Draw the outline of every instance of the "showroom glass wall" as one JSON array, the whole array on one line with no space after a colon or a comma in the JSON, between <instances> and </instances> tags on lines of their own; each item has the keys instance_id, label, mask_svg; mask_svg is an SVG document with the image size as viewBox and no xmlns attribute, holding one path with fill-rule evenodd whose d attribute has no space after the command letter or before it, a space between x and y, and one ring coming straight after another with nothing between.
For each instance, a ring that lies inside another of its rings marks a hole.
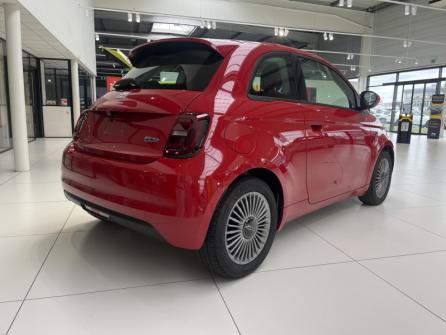
<instances>
[{"instance_id":1,"label":"showroom glass wall","mask_svg":"<svg viewBox=\"0 0 446 335\"><path fill-rule=\"evenodd\" d=\"M41 135L39 131L41 123L41 119L38 112L40 107L39 98L38 72L37 65L38 63L37 58L26 52L22 52L23 62L23 68L25 96L25 104L27 123L27 131L29 140L33 140L37 136ZM0 40L0 153L12 148L11 116L10 118L8 91L7 80L6 61L6 44L4 40Z\"/></svg>"},{"instance_id":2,"label":"showroom glass wall","mask_svg":"<svg viewBox=\"0 0 446 335\"><path fill-rule=\"evenodd\" d=\"M446 67L435 67L425 69L398 72L369 76L368 81L368 89L374 91L380 95L381 103L371 111L385 126L387 130L393 131L397 131L397 126L398 118L400 113L413 113L413 124L412 133L417 134L427 134L427 124L430 117L430 110L432 95L440 93L446 94Z\"/></svg>"},{"instance_id":3,"label":"showroom glass wall","mask_svg":"<svg viewBox=\"0 0 446 335\"><path fill-rule=\"evenodd\" d=\"M80 106L80 110L82 111L86 109L91 106L92 102L92 76L80 66L79 67L79 84Z\"/></svg>"},{"instance_id":4,"label":"showroom glass wall","mask_svg":"<svg viewBox=\"0 0 446 335\"><path fill-rule=\"evenodd\" d=\"M8 106L7 86L6 61L6 54L5 45L4 41L0 40L0 152L10 149L12 145L11 132L11 127Z\"/></svg>"}]
</instances>

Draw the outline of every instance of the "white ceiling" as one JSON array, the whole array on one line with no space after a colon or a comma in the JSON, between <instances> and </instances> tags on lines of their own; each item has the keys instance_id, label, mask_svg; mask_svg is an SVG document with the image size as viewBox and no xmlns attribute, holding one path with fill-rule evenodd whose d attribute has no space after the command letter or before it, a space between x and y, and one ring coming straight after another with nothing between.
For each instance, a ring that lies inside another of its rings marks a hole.
<instances>
[{"instance_id":1,"label":"white ceiling","mask_svg":"<svg viewBox=\"0 0 446 335\"><path fill-rule=\"evenodd\" d=\"M71 53L44 27L28 12L22 7L21 10L22 48L33 55L40 58L60 58L67 59L72 58ZM4 12L3 7L0 5L0 37L6 39L5 29Z\"/></svg>"},{"instance_id":2,"label":"white ceiling","mask_svg":"<svg viewBox=\"0 0 446 335\"><path fill-rule=\"evenodd\" d=\"M383 3L382 2L370 0L353 0L353 9L358 9L363 10L372 7L381 3ZM335 0L315 0L311 1L303 0L304 1L298 0L291 0L289 1L300 2L315 4L330 6Z\"/></svg>"}]
</instances>

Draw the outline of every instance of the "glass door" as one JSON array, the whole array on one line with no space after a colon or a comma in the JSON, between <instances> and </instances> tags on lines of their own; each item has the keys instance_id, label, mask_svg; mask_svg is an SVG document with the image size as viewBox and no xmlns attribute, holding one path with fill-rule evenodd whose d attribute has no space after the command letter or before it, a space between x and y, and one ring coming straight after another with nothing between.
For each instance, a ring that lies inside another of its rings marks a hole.
<instances>
[{"instance_id":1,"label":"glass door","mask_svg":"<svg viewBox=\"0 0 446 335\"><path fill-rule=\"evenodd\" d=\"M415 84L409 83L398 85L396 91L392 120L393 120L391 130L396 132L398 128L398 118L401 113L413 115L413 121L412 134L427 134L428 123L430 116L430 110L432 98L432 95L436 94L438 82L427 82L425 83L417 83Z\"/></svg>"},{"instance_id":2,"label":"glass door","mask_svg":"<svg viewBox=\"0 0 446 335\"><path fill-rule=\"evenodd\" d=\"M432 95L436 94L437 88L437 83L426 83L425 86L425 93L423 106L423 110L421 124L421 133L423 134L427 134L428 130L428 124L430 117L430 111L432 99Z\"/></svg>"},{"instance_id":3,"label":"glass door","mask_svg":"<svg viewBox=\"0 0 446 335\"><path fill-rule=\"evenodd\" d=\"M415 84L413 88L412 107L411 111L413 115L413 120L412 133L416 134L420 134L422 124L423 106L425 86L424 82L419 84Z\"/></svg>"}]
</instances>

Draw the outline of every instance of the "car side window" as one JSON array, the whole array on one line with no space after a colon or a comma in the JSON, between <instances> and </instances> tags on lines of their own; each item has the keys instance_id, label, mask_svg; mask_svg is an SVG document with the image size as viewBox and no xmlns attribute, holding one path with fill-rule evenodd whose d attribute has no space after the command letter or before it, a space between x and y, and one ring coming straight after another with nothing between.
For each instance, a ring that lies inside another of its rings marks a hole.
<instances>
[{"instance_id":1,"label":"car side window","mask_svg":"<svg viewBox=\"0 0 446 335\"><path fill-rule=\"evenodd\" d=\"M295 87L296 89L292 58L285 54L283 55L271 55L261 61L256 68L249 89L249 94L253 96L276 98L277 99L291 99L295 98Z\"/></svg>"},{"instance_id":2,"label":"car side window","mask_svg":"<svg viewBox=\"0 0 446 335\"><path fill-rule=\"evenodd\" d=\"M299 63L304 79L306 90L307 101L311 103L328 105L346 108L356 108L356 103L355 94L342 77L340 77L337 73L321 63L305 58L301 58Z\"/></svg>"}]
</instances>

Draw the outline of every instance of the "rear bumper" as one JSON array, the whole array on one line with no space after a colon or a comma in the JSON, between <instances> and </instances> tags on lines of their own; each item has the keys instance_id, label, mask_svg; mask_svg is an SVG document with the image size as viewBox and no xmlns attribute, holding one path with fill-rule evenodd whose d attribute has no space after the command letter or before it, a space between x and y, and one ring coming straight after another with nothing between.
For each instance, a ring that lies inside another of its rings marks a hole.
<instances>
[{"instance_id":1,"label":"rear bumper","mask_svg":"<svg viewBox=\"0 0 446 335\"><path fill-rule=\"evenodd\" d=\"M112 217L110 221L118 221L123 219L134 226L140 227L145 224L152 227L169 243L177 247L189 249L199 249L203 244L212 215L220 197L224 191L223 185L214 173L209 173L209 166L218 167L218 163L212 158L202 153L190 159L182 160L163 158L148 164L131 163L123 161L107 159L77 151L71 143L64 151L62 165L62 181L63 187L69 199L100 211Z\"/></svg>"}]
</instances>

